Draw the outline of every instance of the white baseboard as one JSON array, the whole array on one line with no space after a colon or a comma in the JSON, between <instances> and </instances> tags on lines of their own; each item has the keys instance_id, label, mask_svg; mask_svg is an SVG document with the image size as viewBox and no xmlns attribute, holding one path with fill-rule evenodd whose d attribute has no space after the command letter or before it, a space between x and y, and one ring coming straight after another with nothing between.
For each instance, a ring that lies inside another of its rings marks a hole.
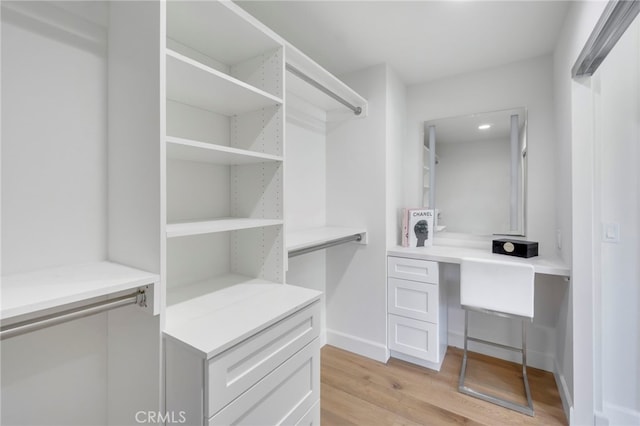
<instances>
[{"instance_id":1,"label":"white baseboard","mask_svg":"<svg viewBox=\"0 0 640 426\"><path fill-rule=\"evenodd\" d=\"M327 344L337 347L380 362L386 363L389 358L389 352L385 344L382 344L364 339L351 335L328 329L326 331L326 340Z\"/></svg>"},{"instance_id":2,"label":"white baseboard","mask_svg":"<svg viewBox=\"0 0 640 426\"><path fill-rule=\"evenodd\" d=\"M560 370L557 360L554 363L554 376L558 390L560 395L564 413L568 421L570 422L571 416L571 409L573 405L571 393L566 381L566 379Z\"/></svg>"},{"instance_id":3,"label":"white baseboard","mask_svg":"<svg viewBox=\"0 0 640 426\"><path fill-rule=\"evenodd\" d=\"M633 410L625 407L621 407L604 401L603 408L603 412L597 414L602 414L603 420L607 421L609 425L624 426L635 426L640 425L640 411Z\"/></svg>"},{"instance_id":4,"label":"white baseboard","mask_svg":"<svg viewBox=\"0 0 640 426\"><path fill-rule=\"evenodd\" d=\"M521 358L519 354L508 350L487 345L479 344L475 342L469 342L468 347L470 351L476 352L497 358L517 363L521 363ZM527 352L527 365L533 367L541 369L553 373L555 369L555 356L552 354L529 350ZM448 334L448 345L460 348L464 347L464 334L449 330Z\"/></svg>"},{"instance_id":5,"label":"white baseboard","mask_svg":"<svg viewBox=\"0 0 640 426\"><path fill-rule=\"evenodd\" d=\"M437 363L427 361L394 351L390 351L390 356L394 358L398 359L424 367L439 372L441 369L444 359L444 357L441 357L441 362Z\"/></svg>"}]
</instances>

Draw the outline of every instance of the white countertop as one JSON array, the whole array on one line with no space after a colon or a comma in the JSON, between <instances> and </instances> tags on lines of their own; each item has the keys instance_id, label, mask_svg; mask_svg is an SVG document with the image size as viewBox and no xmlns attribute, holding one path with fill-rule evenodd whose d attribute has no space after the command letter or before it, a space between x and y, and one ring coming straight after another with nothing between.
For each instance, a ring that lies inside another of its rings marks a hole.
<instances>
[{"instance_id":1,"label":"white countertop","mask_svg":"<svg viewBox=\"0 0 640 426\"><path fill-rule=\"evenodd\" d=\"M459 264L462 258L498 259L503 261L507 259L517 263L525 263L534 265L535 273L570 277L570 268L562 259L536 256L537 257L523 258L491 253L490 248L484 249L477 248L437 245L428 247L420 248L397 246L388 250L387 255L407 258Z\"/></svg>"},{"instance_id":2,"label":"white countertop","mask_svg":"<svg viewBox=\"0 0 640 426\"><path fill-rule=\"evenodd\" d=\"M184 301L167 307L165 336L193 349L207 359L211 358L256 333L319 299L322 292L291 285L271 283L254 278L249 284L239 284L195 298Z\"/></svg>"}]
</instances>

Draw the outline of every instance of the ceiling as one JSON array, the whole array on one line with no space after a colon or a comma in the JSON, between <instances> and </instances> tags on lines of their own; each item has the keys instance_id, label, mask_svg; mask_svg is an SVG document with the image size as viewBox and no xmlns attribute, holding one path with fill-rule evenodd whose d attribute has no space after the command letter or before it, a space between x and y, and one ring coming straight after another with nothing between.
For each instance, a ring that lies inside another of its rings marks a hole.
<instances>
[{"instance_id":1,"label":"ceiling","mask_svg":"<svg viewBox=\"0 0 640 426\"><path fill-rule=\"evenodd\" d=\"M398 72L405 83L409 85L502 65L552 53L570 2L562 1L308 1L258 1L238 0L239 5L331 72L338 75L385 62Z\"/></svg>"}]
</instances>

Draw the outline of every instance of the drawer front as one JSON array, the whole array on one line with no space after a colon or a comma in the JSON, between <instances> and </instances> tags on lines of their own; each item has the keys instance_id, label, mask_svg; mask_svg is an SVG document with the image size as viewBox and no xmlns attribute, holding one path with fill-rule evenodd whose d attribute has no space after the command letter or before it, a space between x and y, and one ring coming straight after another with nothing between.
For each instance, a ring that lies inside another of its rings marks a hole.
<instances>
[{"instance_id":1,"label":"drawer front","mask_svg":"<svg viewBox=\"0 0 640 426\"><path fill-rule=\"evenodd\" d=\"M394 314L419 320L437 323L439 301L437 284L424 283L393 278L388 278L388 312Z\"/></svg>"},{"instance_id":2,"label":"drawer front","mask_svg":"<svg viewBox=\"0 0 640 426\"><path fill-rule=\"evenodd\" d=\"M396 278L436 284L438 283L439 276L438 267L438 263L433 261L420 260L389 256L388 259L388 276Z\"/></svg>"},{"instance_id":3,"label":"drawer front","mask_svg":"<svg viewBox=\"0 0 640 426\"><path fill-rule=\"evenodd\" d=\"M437 339L438 329L436 324L393 315L388 315L389 329L389 349L424 360L432 362L437 362L438 354L438 341Z\"/></svg>"},{"instance_id":4,"label":"drawer front","mask_svg":"<svg viewBox=\"0 0 640 426\"><path fill-rule=\"evenodd\" d=\"M318 400L312 407L296 424L296 426L321 426L320 417L320 403Z\"/></svg>"},{"instance_id":5,"label":"drawer front","mask_svg":"<svg viewBox=\"0 0 640 426\"><path fill-rule=\"evenodd\" d=\"M297 312L235 346L209 361L208 368L207 396L205 400L208 404L205 413L207 418L216 413L263 378L310 342L319 336L320 328L320 302L315 303Z\"/></svg>"},{"instance_id":6,"label":"drawer front","mask_svg":"<svg viewBox=\"0 0 640 426\"><path fill-rule=\"evenodd\" d=\"M209 426L224 425L293 425L299 424L312 407L319 401L320 393L320 348L319 339L316 339L264 378L253 387L229 404L217 414L209 419Z\"/></svg>"}]
</instances>

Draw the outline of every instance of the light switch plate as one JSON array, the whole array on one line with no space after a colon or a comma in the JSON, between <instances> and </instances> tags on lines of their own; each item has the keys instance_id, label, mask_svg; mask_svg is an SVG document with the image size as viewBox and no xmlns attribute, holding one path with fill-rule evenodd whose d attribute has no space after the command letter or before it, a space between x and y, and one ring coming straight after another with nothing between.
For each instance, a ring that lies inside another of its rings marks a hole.
<instances>
[{"instance_id":1,"label":"light switch plate","mask_svg":"<svg viewBox=\"0 0 640 426\"><path fill-rule=\"evenodd\" d=\"M609 223L603 223L603 229L602 240L603 242L618 243L620 240L620 227L619 223L607 222Z\"/></svg>"}]
</instances>

